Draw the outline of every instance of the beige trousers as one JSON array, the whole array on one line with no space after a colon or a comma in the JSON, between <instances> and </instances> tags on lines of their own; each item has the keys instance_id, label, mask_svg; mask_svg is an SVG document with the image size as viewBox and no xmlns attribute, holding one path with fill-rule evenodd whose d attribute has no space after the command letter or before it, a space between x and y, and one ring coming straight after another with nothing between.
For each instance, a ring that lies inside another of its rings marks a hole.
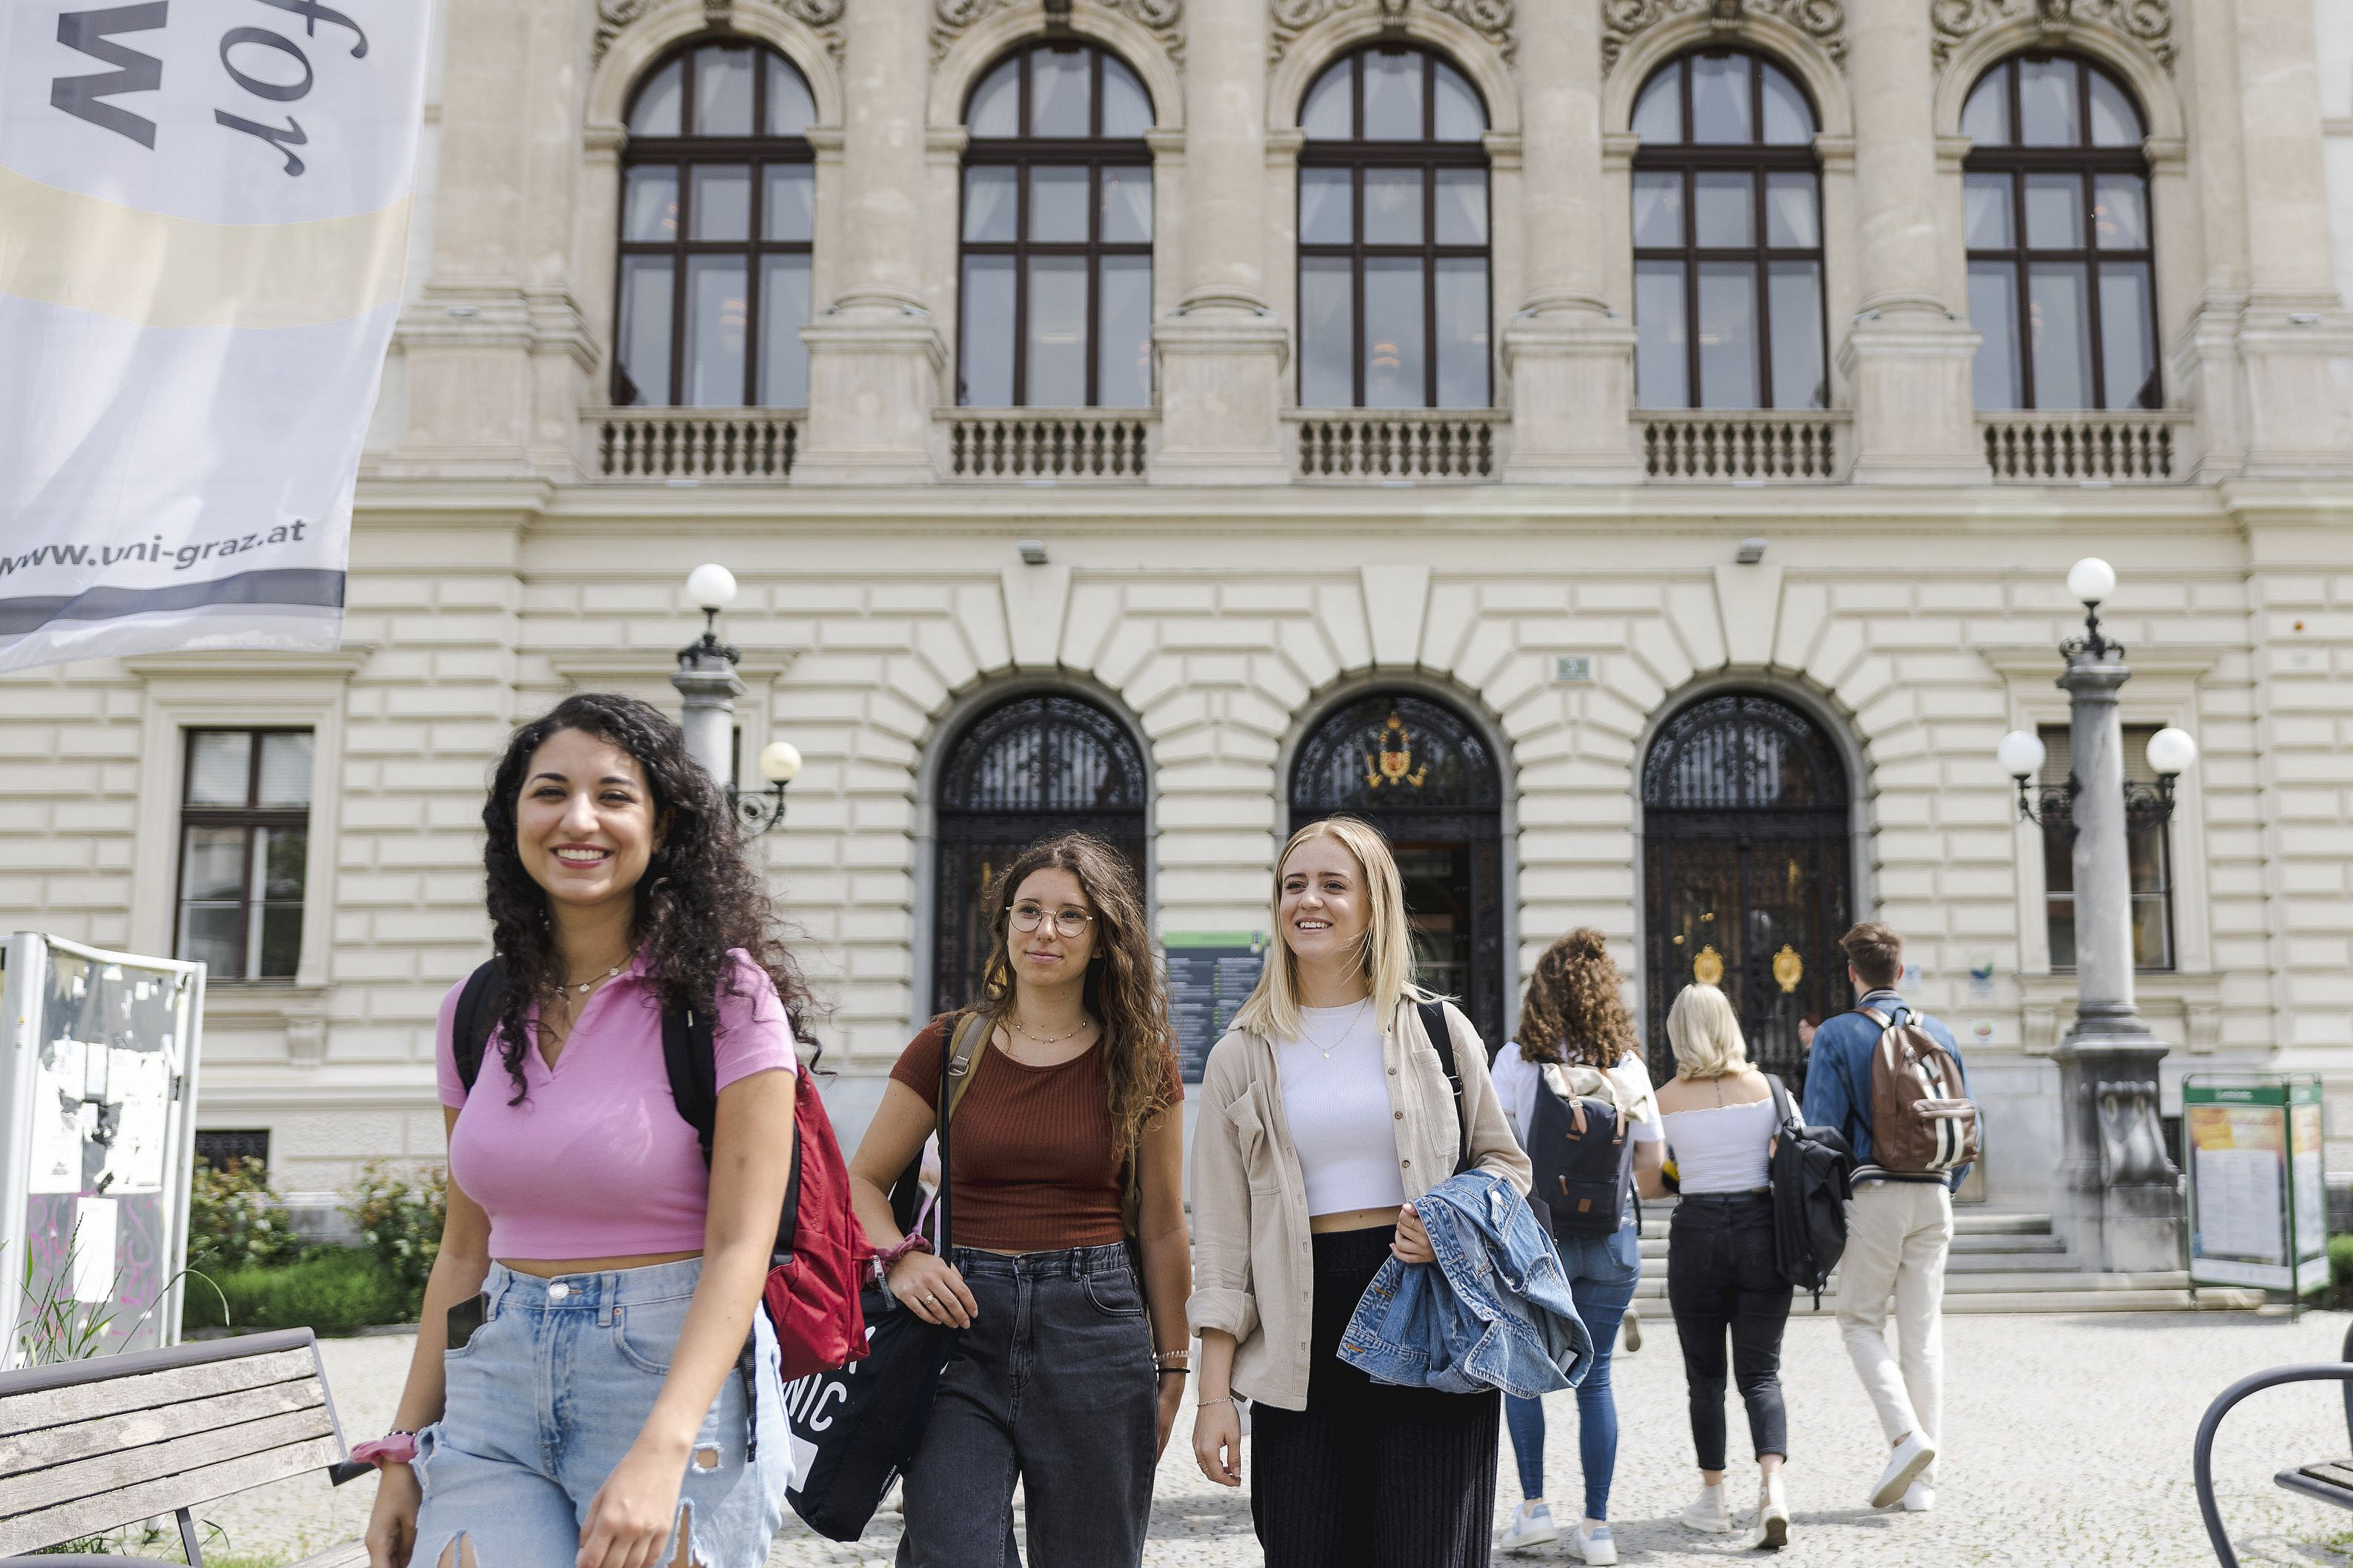
<instances>
[{"instance_id":1,"label":"beige trousers","mask_svg":"<svg viewBox=\"0 0 2353 1568\"><path fill-rule=\"evenodd\" d=\"M1941 1420L1942 1368L1941 1300L1953 1223L1950 1193L1942 1184L1883 1181L1858 1186L1847 1205L1848 1239L1840 1264L1836 1314L1847 1349L1891 1444L1916 1430L1936 1444ZM1897 1345L1891 1347L1887 1326L1892 1300ZM1920 1478L1934 1484L1934 1466Z\"/></svg>"}]
</instances>

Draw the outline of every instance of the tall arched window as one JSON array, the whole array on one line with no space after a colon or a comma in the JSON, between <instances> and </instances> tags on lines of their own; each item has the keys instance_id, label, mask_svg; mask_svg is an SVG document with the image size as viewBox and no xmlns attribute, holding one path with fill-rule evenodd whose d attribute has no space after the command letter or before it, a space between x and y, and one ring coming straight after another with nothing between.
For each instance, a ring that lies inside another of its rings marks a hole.
<instances>
[{"instance_id":1,"label":"tall arched window","mask_svg":"<svg viewBox=\"0 0 2353 1568\"><path fill-rule=\"evenodd\" d=\"M1638 397L1650 408L1820 408L1829 404L1820 175L1812 143L1820 124L1810 99L1790 74L1759 55L1737 49L1704 49L1661 66L1638 96L1631 128L1640 138L1632 178Z\"/></svg>"},{"instance_id":2,"label":"tall arched window","mask_svg":"<svg viewBox=\"0 0 2353 1568\"><path fill-rule=\"evenodd\" d=\"M638 85L629 108L623 169L612 397L617 405L798 407L807 402L807 360L800 332L809 321L815 157L807 133L816 113L808 86L795 67L773 49L749 41L723 38L697 43L666 59Z\"/></svg>"},{"instance_id":3,"label":"tall arched window","mask_svg":"<svg viewBox=\"0 0 2353 1568\"><path fill-rule=\"evenodd\" d=\"M1153 174L1145 133L1155 121L1149 97L1132 69L1092 45L1048 40L1028 46L994 67L969 98L964 179L959 403L967 406L1142 407L1151 404Z\"/></svg>"},{"instance_id":4,"label":"tall arched window","mask_svg":"<svg viewBox=\"0 0 2353 1568\"><path fill-rule=\"evenodd\" d=\"M1974 397L1978 408L2105 409L2158 408L2163 401L2157 353L2149 187L2144 119L2126 87L2104 68L2074 57L2029 53L2003 60L1978 81L1963 109L1962 129L1974 143L1963 165L1970 323L1983 335L1974 369Z\"/></svg>"},{"instance_id":5,"label":"tall arched window","mask_svg":"<svg viewBox=\"0 0 2353 1568\"><path fill-rule=\"evenodd\" d=\"M1483 408L1492 403L1489 170L1483 141L1490 121L1480 95L1460 70L1426 49L1404 45L1375 45L1347 55L1323 71L1303 100L1298 222L1300 403L1307 407Z\"/></svg>"}]
</instances>

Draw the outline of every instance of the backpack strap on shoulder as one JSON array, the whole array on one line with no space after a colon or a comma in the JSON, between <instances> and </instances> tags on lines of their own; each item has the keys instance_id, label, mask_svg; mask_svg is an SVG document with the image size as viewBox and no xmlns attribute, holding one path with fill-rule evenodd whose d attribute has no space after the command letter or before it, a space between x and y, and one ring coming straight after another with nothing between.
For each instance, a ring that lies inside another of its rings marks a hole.
<instances>
[{"instance_id":1,"label":"backpack strap on shoulder","mask_svg":"<svg viewBox=\"0 0 2353 1568\"><path fill-rule=\"evenodd\" d=\"M503 978L495 958L480 964L469 976L461 989L453 1021L453 1058L462 1084L469 1093L476 1080L504 991Z\"/></svg>"},{"instance_id":2,"label":"backpack strap on shoulder","mask_svg":"<svg viewBox=\"0 0 2353 1568\"><path fill-rule=\"evenodd\" d=\"M944 1058L944 1098L937 1118L943 1124L954 1116L973 1079L979 1054L993 1029L993 1022L987 1015L976 1010L959 1016L950 1037Z\"/></svg>"},{"instance_id":3,"label":"backpack strap on shoulder","mask_svg":"<svg viewBox=\"0 0 2353 1568\"><path fill-rule=\"evenodd\" d=\"M1764 1075L1770 1087L1778 1125L1786 1131L1794 1132L1802 1130L1803 1123L1783 1081L1778 1075L1768 1072Z\"/></svg>"},{"instance_id":4,"label":"backpack strap on shoulder","mask_svg":"<svg viewBox=\"0 0 2353 1568\"><path fill-rule=\"evenodd\" d=\"M1436 1050L1451 1089L1460 1131L1460 1147L1454 1174L1460 1174L1472 1167L1471 1141L1463 1085L1456 1058L1454 1043L1444 1013L1443 1001L1417 1002L1416 1010L1431 1046Z\"/></svg>"},{"instance_id":5,"label":"backpack strap on shoulder","mask_svg":"<svg viewBox=\"0 0 2353 1568\"><path fill-rule=\"evenodd\" d=\"M695 1130L707 1169L712 1160L717 1105L713 1008L663 1009L662 1037L666 1073L679 1115Z\"/></svg>"}]
</instances>

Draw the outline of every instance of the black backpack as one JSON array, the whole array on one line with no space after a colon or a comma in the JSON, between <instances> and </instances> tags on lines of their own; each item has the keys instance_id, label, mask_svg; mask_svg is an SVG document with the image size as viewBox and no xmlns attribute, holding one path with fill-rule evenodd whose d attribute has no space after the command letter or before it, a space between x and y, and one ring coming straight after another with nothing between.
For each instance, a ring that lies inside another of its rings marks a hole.
<instances>
[{"instance_id":1,"label":"black backpack","mask_svg":"<svg viewBox=\"0 0 2353 1568\"><path fill-rule=\"evenodd\" d=\"M1788 1284L1811 1292L1818 1309L1826 1281L1843 1252L1847 1238L1846 1205L1854 1158L1842 1133L1828 1127L1807 1125L1778 1077L1769 1074L1778 1127L1769 1165L1777 1268Z\"/></svg>"},{"instance_id":2,"label":"black backpack","mask_svg":"<svg viewBox=\"0 0 2353 1568\"><path fill-rule=\"evenodd\" d=\"M1610 1237L1620 1228L1632 1198L1634 1142L1620 1107L1599 1097L1562 1097L1538 1071L1538 1090L1530 1130L1528 1152L1534 1173L1533 1196L1549 1207L1556 1236Z\"/></svg>"}]
</instances>

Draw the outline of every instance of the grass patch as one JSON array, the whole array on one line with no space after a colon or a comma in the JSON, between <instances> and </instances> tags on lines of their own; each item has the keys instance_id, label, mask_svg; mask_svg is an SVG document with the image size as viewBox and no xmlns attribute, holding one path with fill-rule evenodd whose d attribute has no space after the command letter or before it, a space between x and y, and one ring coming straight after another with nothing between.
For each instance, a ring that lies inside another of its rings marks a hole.
<instances>
[{"instance_id":1,"label":"grass patch","mask_svg":"<svg viewBox=\"0 0 2353 1568\"><path fill-rule=\"evenodd\" d=\"M193 1280L185 1294L183 1329L230 1326L243 1331L307 1327L321 1334L347 1333L364 1326L408 1321L406 1287L370 1252L353 1248L325 1248L290 1265L240 1268L212 1277L227 1304L227 1324L221 1323L221 1299Z\"/></svg>"}]
</instances>

